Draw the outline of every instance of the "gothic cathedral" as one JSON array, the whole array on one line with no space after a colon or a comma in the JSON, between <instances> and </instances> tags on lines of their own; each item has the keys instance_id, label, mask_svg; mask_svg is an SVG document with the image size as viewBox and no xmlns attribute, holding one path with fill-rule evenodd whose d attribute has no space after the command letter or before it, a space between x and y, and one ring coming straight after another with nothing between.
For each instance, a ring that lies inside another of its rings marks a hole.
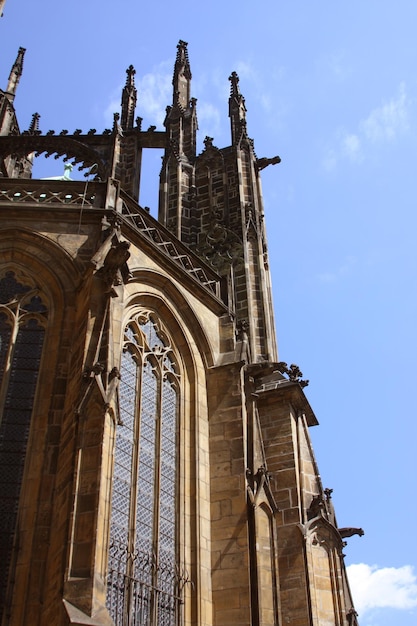
<instances>
[{"instance_id":1,"label":"gothic cathedral","mask_svg":"<svg viewBox=\"0 0 417 626\"><path fill-rule=\"evenodd\" d=\"M20 131L14 104L26 50L20 48L5 91L0 91L0 620L2 626L116 625L120 626L357 626L342 553L345 537L362 530L337 527L330 490L322 487L308 431L318 423L305 395L301 370L278 360L260 174L265 167L279 163L279 157L258 158L248 134L245 103L235 71L230 76L231 145L220 149L206 136L201 154L196 154L197 102L191 95L191 73L186 42L178 42L171 105L167 107L163 131L141 128L141 118L136 116L135 69L129 66L119 114L114 115L113 127L98 135L94 130L42 134L36 113L28 130ZM160 175L158 220L138 204L143 149L164 150ZM65 173L59 178L33 179L32 163L40 154L64 157ZM71 169L76 166L85 173L84 181L71 180Z\"/></svg>"}]
</instances>

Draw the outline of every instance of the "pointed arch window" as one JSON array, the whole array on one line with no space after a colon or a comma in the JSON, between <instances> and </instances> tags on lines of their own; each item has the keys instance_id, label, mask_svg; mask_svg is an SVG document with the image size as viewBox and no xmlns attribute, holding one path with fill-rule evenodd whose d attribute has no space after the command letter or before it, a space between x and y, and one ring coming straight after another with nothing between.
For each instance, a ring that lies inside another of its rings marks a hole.
<instances>
[{"instance_id":1,"label":"pointed arch window","mask_svg":"<svg viewBox=\"0 0 417 626\"><path fill-rule=\"evenodd\" d=\"M1 495L0 504L0 620L1 608L5 605L8 582L16 539L15 535L18 516L18 509L32 412L35 395L44 338L47 315L47 309L38 290L27 278L18 276L11 270L0 276L0 491Z\"/></svg>"},{"instance_id":2,"label":"pointed arch window","mask_svg":"<svg viewBox=\"0 0 417 626\"><path fill-rule=\"evenodd\" d=\"M109 561L108 606L116 626L175 626L179 621L180 599L184 578L179 572L177 539L178 443L180 380L176 357L169 338L160 321L154 313L143 311L126 327L121 365L121 379L119 391L120 419L116 433L112 495Z\"/></svg>"}]
</instances>

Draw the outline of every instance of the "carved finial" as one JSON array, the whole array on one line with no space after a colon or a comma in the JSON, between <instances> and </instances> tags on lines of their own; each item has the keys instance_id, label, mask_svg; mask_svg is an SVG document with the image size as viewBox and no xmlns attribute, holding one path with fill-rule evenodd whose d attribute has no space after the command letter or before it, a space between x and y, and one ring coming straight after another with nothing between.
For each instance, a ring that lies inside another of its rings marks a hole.
<instances>
[{"instance_id":1,"label":"carved finial","mask_svg":"<svg viewBox=\"0 0 417 626\"><path fill-rule=\"evenodd\" d=\"M297 382L301 387L305 387L309 384L309 380L302 380L303 374L298 366L292 363L288 368L287 363L283 362L278 362L277 367L278 371L282 374L287 374L289 381L293 382Z\"/></svg>"},{"instance_id":2,"label":"carved finial","mask_svg":"<svg viewBox=\"0 0 417 626\"><path fill-rule=\"evenodd\" d=\"M131 65L127 68L126 73L127 74L126 81L126 86L134 86L134 77L136 73L136 71L133 66L134 65Z\"/></svg>"},{"instance_id":3,"label":"carved finial","mask_svg":"<svg viewBox=\"0 0 417 626\"><path fill-rule=\"evenodd\" d=\"M36 112L32 116L32 118L28 131L31 135L39 134L39 124L40 114Z\"/></svg>"},{"instance_id":4,"label":"carved finial","mask_svg":"<svg viewBox=\"0 0 417 626\"><path fill-rule=\"evenodd\" d=\"M133 128L136 103L137 99L137 91L135 86L134 77L136 72L132 64L130 65L126 71L127 74L125 87L123 89L121 103L121 125L122 129L129 129Z\"/></svg>"},{"instance_id":5,"label":"carved finial","mask_svg":"<svg viewBox=\"0 0 417 626\"><path fill-rule=\"evenodd\" d=\"M229 81L231 82L231 86L230 97L242 95L240 94L239 83L239 77L236 71L233 71L229 77Z\"/></svg>"},{"instance_id":6,"label":"carved finial","mask_svg":"<svg viewBox=\"0 0 417 626\"><path fill-rule=\"evenodd\" d=\"M203 142L206 150L211 147L213 146L213 138L208 136L206 136Z\"/></svg>"},{"instance_id":7,"label":"carved finial","mask_svg":"<svg viewBox=\"0 0 417 626\"><path fill-rule=\"evenodd\" d=\"M247 139L246 128L246 113L245 100L240 92L239 85L239 78L236 72L234 70L229 77L231 84L231 88L229 102L229 115L231 119L231 124L232 144L236 145L244 135Z\"/></svg>"},{"instance_id":8,"label":"carved finial","mask_svg":"<svg viewBox=\"0 0 417 626\"><path fill-rule=\"evenodd\" d=\"M121 130L119 124L120 114L116 112L117 113L113 113L113 132L115 133L119 133Z\"/></svg>"},{"instance_id":9,"label":"carved finial","mask_svg":"<svg viewBox=\"0 0 417 626\"><path fill-rule=\"evenodd\" d=\"M177 51L175 67L174 72L182 69L183 71L187 73L187 78L191 78L191 74L188 55L188 48L187 50L188 43L180 39L177 45Z\"/></svg>"},{"instance_id":10,"label":"carved finial","mask_svg":"<svg viewBox=\"0 0 417 626\"><path fill-rule=\"evenodd\" d=\"M325 495L327 500L330 500L331 498L332 492L333 494L333 489L331 488L326 488L324 489L324 493Z\"/></svg>"},{"instance_id":11,"label":"carved finial","mask_svg":"<svg viewBox=\"0 0 417 626\"><path fill-rule=\"evenodd\" d=\"M21 76L23 71L23 62L26 49L22 47L20 47L15 61L13 65L9 76L8 85L6 91L8 94L14 96Z\"/></svg>"},{"instance_id":12,"label":"carved finial","mask_svg":"<svg viewBox=\"0 0 417 626\"><path fill-rule=\"evenodd\" d=\"M172 83L173 85L173 105L178 105L185 110L189 106L190 100L190 82L192 77L188 55L187 42L180 40L177 46L177 52Z\"/></svg>"}]
</instances>

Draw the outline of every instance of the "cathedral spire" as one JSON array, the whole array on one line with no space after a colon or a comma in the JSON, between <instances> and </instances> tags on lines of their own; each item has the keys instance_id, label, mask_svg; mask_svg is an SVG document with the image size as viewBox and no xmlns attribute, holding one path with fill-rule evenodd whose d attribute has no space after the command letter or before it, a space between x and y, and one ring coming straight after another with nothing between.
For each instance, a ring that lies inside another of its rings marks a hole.
<instances>
[{"instance_id":1,"label":"cathedral spire","mask_svg":"<svg viewBox=\"0 0 417 626\"><path fill-rule=\"evenodd\" d=\"M174 106L178 104L184 109L188 107L190 100L190 94L191 80L192 76L188 57L187 42L180 40L177 46L177 53L172 84L173 84L173 104Z\"/></svg>"},{"instance_id":2,"label":"cathedral spire","mask_svg":"<svg viewBox=\"0 0 417 626\"><path fill-rule=\"evenodd\" d=\"M15 61L13 65L9 76L8 85L6 91L9 94L13 96L15 95L18 84L23 71L23 65L24 55L27 49L20 47Z\"/></svg>"},{"instance_id":3,"label":"cathedral spire","mask_svg":"<svg viewBox=\"0 0 417 626\"><path fill-rule=\"evenodd\" d=\"M123 88L121 105L122 109L121 116L121 126L123 130L125 130L133 128L134 119L137 96L137 92L134 80L135 70L132 64L126 71L127 75L125 87Z\"/></svg>"},{"instance_id":4,"label":"cathedral spire","mask_svg":"<svg viewBox=\"0 0 417 626\"><path fill-rule=\"evenodd\" d=\"M239 142L243 131L246 131L246 113L245 100L240 92L239 85L239 78L236 72L234 70L229 77L231 84L231 88L229 102L229 116L231 120L231 124L232 144L235 145Z\"/></svg>"}]
</instances>

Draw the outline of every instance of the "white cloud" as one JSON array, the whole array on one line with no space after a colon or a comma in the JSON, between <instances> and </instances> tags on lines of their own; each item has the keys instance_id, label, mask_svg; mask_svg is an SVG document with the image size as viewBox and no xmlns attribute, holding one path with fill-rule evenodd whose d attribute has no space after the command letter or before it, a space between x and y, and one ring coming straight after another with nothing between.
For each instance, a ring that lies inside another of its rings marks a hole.
<instances>
[{"instance_id":1,"label":"white cloud","mask_svg":"<svg viewBox=\"0 0 417 626\"><path fill-rule=\"evenodd\" d=\"M255 68L248 63L244 61L239 61L236 66L236 71L240 79L244 79L248 80L250 79L254 80L259 75L255 70Z\"/></svg>"},{"instance_id":2,"label":"white cloud","mask_svg":"<svg viewBox=\"0 0 417 626\"><path fill-rule=\"evenodd\" d=\"M360 126L363 134L367 139L373 142L384 141L392 141L399 135L405 132L409 128L408 109L408 100L404 83L401 83L398 96L392 99L380 107L374 109L366 119L362 121Z\"/></svg>"},{"instance_id":3,"label":"white cloud","mask_svg":"<svg viewBox=\"0 0 417 626\"><path fill-rule=\"evenodd\" d=\"M352 161L357 161L361 160L362 156L361 149L361 141L360 137L356 134L346 134L343 138L342 145L344 154Z\"/></svg>"},{"instance_id":4,"label":"white cloud","mask_svg":"<svg viewBox=\"0 0 417 626\"><path fill-rule=\"evenodd\" d=\"M392 567L380 568L361 563L348 566L347 570L355 607L360 616L369 610L381 608L389 608L401 610L409 610L417 607L417 577L412 566L408 565L397 568Z\"/></svg>"},{"instance_id":5,"label":"white cloud","mask_svg":"<svg viewBox=\"0 0 417 626\"><path fill-rule=\"evenodd\" d=\"M214 137L214 142L216 146L216 139L221 131L221 117L219 109L207 102L197 103L197 115L200 133L201 137L209 136Z\"/></svg>"},{"instance_id":6,"label":"white cloud","mask_svg":"<svg viewBox=\"0 0 417 626\"><path fill-rule=\"evenodd\" d=\"M137 81L138 97L137 111L139 115L145 119L146 123L158 125L158 128L162 126L166 111L166 106L172 103L172 71L168 72L164 67L160 67L160 69L152 73L146 74Z\"/></svg>"},{"instance_id":7,"label":"white cloud","mask_svg":"<svg viewBox=\"0 0 417 626\"><path fill-rule=\"evenodd\" d=\"M328 147L322 161L323 167L328 171L334 170L340 160L345 159L358 163L362 161L370 145L380 144L394 141L409 129L409 108L410 100L406 92L405 84L401 83L398 90L398 95L372 110L367 117L360 121L357 128L354 132L349 132L344 129L339 129L335 136L333 146Z\"/></svg>"}]
</instances>

